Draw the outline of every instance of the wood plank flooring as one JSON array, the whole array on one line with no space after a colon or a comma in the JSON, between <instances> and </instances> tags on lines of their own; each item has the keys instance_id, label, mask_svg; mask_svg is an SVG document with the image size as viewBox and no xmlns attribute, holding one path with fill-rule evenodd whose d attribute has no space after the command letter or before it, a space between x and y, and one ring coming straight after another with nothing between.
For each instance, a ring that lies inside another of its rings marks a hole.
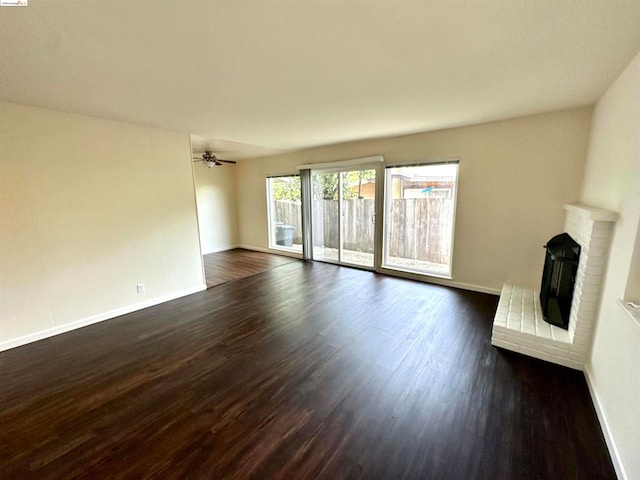
<instances>
[{"instance_id":1,"label":"wood plank flooring","mask_svg":"<svg viewBox=\"0 0 640 480\"><path fill-rule=\"evenodd\" d=\"M490 328L498 297L445 288L332 265L298 261L193 295L0 354L0 478L5 479L244 479L611 479L615 476L582 373L490 347Z\"/></svg>"},{"instance_id":2,"label":"wood plank flooring","mask_svg":"<svg viewBox=\"0 0 640 480\"><path fill-rule=\"evenodd\" d=\"M207 286L209 288L220 284L254 275L279 266L300 260L291 257L237 248L230 250L203 255L205 270L205 274Z\"/></svg>"}]
</instances>

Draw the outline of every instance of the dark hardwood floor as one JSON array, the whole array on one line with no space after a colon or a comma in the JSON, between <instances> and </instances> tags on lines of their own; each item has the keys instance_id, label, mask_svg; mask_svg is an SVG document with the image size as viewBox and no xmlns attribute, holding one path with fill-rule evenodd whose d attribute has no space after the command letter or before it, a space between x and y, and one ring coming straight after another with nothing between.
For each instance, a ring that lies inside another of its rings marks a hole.
<instances>
[{"instance_id":1,"label":"dark hardwood floor","mask_svg":"<svg viewBox=\"0 0 640 480\"><path fill-rule=\"evenodd\" d=\"M332 265L299 261L193 295L0 354L0 478L7 479L236 478L275 479L608 479L615 476L582 373L490 347L490 328L498 297L445 288Z\"/></svg>"},{"instance_id":2,"label":"dark hardwood floor","mask_svg":"<svg viewBox=\"0 0 640 480\"><path fill-rule=\"evenodd\" d=\"M299 260L295 258L237 248L230 250L203 255L205 270L206 283L208 288L230 281L248 277L267 270Z\"/></svg>"}]
</instances>

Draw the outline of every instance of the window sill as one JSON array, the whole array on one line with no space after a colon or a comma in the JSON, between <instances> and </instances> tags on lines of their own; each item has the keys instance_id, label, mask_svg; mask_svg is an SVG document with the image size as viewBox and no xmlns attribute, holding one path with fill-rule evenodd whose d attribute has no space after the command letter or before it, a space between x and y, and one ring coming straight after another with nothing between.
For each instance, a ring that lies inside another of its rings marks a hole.
<instances>
[{"instance_id":1,"label":"window sill","mask_svg":"<svg viewBox=\"0 0 640 480\"><path fill-rule=\"evenodd\" d=\"M388 265L381 265L381 270L386 270L396 272L400 272L418 276L423 277L427 277L446 280L451 280L454 278L449 274L445 274L433 272L429 272L404 268Z\"/></svg>"},{"instance_id":2,"label":"window sill","mask_svg":"<svg viewBox=\"0 0 640 480\"><path fill-rule=\"evenodd\" d=\"M274 253L292 257L298 258L302 259L303 255L302 251L278 246L269 246L268 250L272 251Z\"/></svg>"}]
</instances>

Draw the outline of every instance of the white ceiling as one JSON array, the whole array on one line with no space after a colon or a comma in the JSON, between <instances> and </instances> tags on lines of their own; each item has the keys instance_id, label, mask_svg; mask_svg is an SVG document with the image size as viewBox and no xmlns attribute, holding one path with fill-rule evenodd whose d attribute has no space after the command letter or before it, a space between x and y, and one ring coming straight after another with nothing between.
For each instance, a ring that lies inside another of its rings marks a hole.
<instances>
[{"instance_id":1,"label":"white ceiling","mask_svg":"<svg viewBox=\"0 0 640 480\"><path fill-rule=\"evenodd\" d=\"M352 140L439 129L594 103L640 49L640 0L546 0L330 1L322 0L272 1L116 0L110 1L30 0L28 8L0 7L0 99L54 109L162 127L197 134L201 145L225 144L232 159Z\"/></svg>"}]
</instances>

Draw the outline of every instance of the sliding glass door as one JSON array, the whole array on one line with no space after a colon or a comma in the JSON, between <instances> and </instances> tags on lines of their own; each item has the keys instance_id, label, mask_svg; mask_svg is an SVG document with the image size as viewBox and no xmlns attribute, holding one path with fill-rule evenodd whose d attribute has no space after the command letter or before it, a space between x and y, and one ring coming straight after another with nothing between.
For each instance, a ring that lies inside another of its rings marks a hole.
<instances>
[{"instance_id":1,"label":"sliding glass door","mask_svg":"<svg viewBox=\"0 0 640 480\"><path fill-rule=\"evenodd\" d=\"M312 197L312 229L313 259L373 269L375 248L376 172L375 168L354 168L347 170L324 169L311 171Z\"/></svg>"},{"instance_id":2,"label":"sliding glass door","mask_svg":"<svg viewBox=\"0 0 640 480\"><path fill-rule=\"evenodd\" d=\"M384 164L382 157L369 157L332 163L300 165L300 177L293 175L268 178L271 248L303 252L303 258L360 267L385 273L404 272L410 276L421 275L451 278L455 212L458 177L458 160L413 164Z\"/></svg>"}]
</instances>

